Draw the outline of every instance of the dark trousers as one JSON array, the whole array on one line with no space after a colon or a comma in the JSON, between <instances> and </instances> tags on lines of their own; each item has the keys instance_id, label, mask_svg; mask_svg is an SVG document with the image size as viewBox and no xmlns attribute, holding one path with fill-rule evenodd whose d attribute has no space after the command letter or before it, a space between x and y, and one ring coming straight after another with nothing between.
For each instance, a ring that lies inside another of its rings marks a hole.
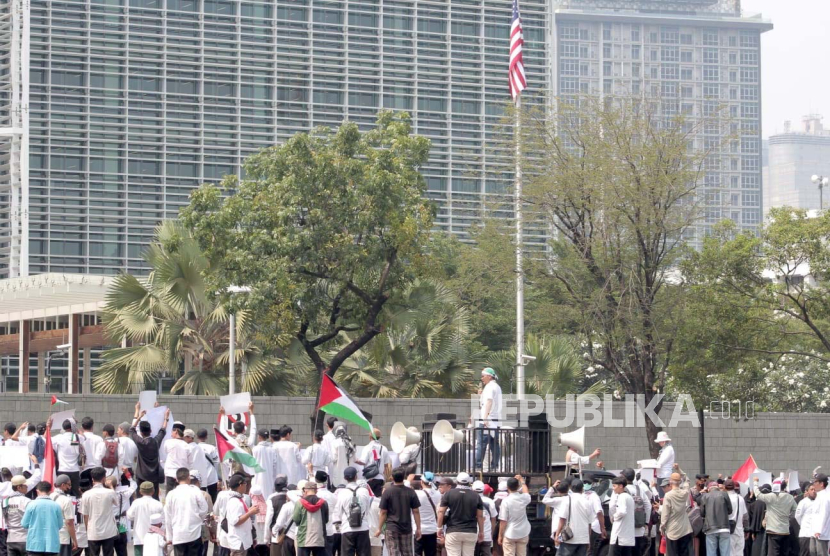
<instances>
[{"instance_id":1,"label":"dark trousers","mask_svg":"<svg viewBox=\"0 0 830 556\"><path fill-rule=\"evenodd\" d=\"M215 503L216 501L217 496L218 492L218 483L213 483L215 484L209 485L201 489L204 490L208 493L211 498L212 502Z\"/></svg>"},{"instance_id":2,"label":"dark trousers","mask_svg":"<svg viewBox=\"0 0 830 556\"><path fill-rule=\"evenodd\" d=\"M693 534L690 533L675 540L672 540L666 537L666 556L693 556Z\"/></svg>"},{"instance_id":3,"label":"dark trousers","mask_svg":"<svg viewBox=\"0 0 830 556\"><path fill-rule=\"evenodd\" d=\"M361 531L359 532L349 532L341 534L341 556L371 556L371 545L369 531Z\"/></svg>"},{"instance_id":4,"label":"dark trousers","mask_svg":"<svg viewBox=\"0 0 830 556\"><path fill-rule=\"evenodd\" d=\"M325 546L319 547L297 547L297 556L328 556L328 552Z\"/></svg>"},{"instance_id":5,"label":"dark trousers","mask_svg":"<svg viewBox=\"0 0 830 556\"><path fill-rule=\"evenodd\" d=\"M27 552L25 542L8 542L7 544L8 556L26 556Z\"/></svg>"},{"instance_id":6,"label":"dark trousers","mask_svg":"<svg viewBox=\"0 0 830 556\"><path fill-rule=\"evenodd\" d=\"M6 529L0 529L0 556L7 556L8 552L7 551L7 538L8 534Z\"/></svg>"},{"instance_id":7,"label":"dark trousers","mask_svg":"<svg viewBox=\"0 0 830 556\"><path fill-rule=\"evenodd\" d=\"M799 556L810 556L810 537L801 537L798 539L799 543Z\"/></svg>"},{"instance_id":8,"label":"dark trousers","mask_svg":"<svg viewBox=\"0 0 830 556\"><path fill-rule=\"evenodd\" d=\"M636 546L622 546L618 544L610 545L612 556L635 556L634 553Z\"/></svg>"},{"instance_id":9,"label":"dark trousers","mask_svg":"<svg viewBox=\"0 0 830 556\"><path fill-rule=\"evenodd\" d=\"M597 556L598 550L602 543L602 539L601 534L594 532L592 528L589 532L589 539L588 556Z\"/></svg>"},{"instance_id":10,"label":"dark trousers","mask_svg":"<svg viewBox=\"0 0 830 556\"><path fill-rule=\"evenodd\" d=\"M81 471L71 472L57 470L56 476L61 474L65 474L70 478L71 486L71 491L72 495L79 499L81 498L82 494L80 490L80 479Z\"/></svg>"},{"instance_id":11,"label":"dark trousers","mask_svg":"<svg viewBox=\"0 0 830 556\"><path fill-rule=\"evenodd\" d=\"M165 487L166 493L168 493L175 489L178 485L178 480L174 477L165 477Z\"/></svg>"},{"instance_id":12,"label":"dark trousers","mask_svg":"<svg viewBox=\"0 0 830 556\"><path fill-rule=\"evenodd\" d=\"M199 556L202 548L202 544L201 537L195 540L190 542L178 544L173 545L174 551L176 556Z\"/></svg>"},{"instance_id":13,"label":"dark trousers","mask_svg":"<svg viewBox=\"0 0 830 556\"><path fill-rule=\"evenodd\" d=\"M635 537L634 556L645 556L648 549L650 538L644 535L640 537Z\"/></svg>"},{"instance_id":14,"label":"dark trousers","mask_svg":"<svg viewBox=\"0 0 830 556\"><path fill-rule=\"evenodd\" d=\"M159 501L159 482L157 478L154 480L149 479L137 476L136 477L136 484L140 485L143 482L149 482L153 484L153 498Z\"/></svg>"},{"instance_id":15,"label":"dark trousers","mask_svg":"<svg viewBox=\"0 0 830 556\"><path fill-rule=\"evenodd\" d=\"M27 554L31 556L53 556L60 553L37 552L29 551Z\"/></svg>"},{"instance_id":16,"label":"dark trousers","mask_svg":"<svg viewBox=\"0 0 830 556\"><path fill-rule=\"evenodd\" d=\"M767 556L788 556L789 550L789 535L783 535L767 532Z\"/></svg>"},{"instance_id":17,"label":"dark trousers","mask_svg":"<svg viewBox=\"0 0 830 556\"><path fill-rule=\"evenodd\" d=\"M88 541L87 556L99 556L102 552L104 556L113 556L114 552L114 544L117 537L110 537L112 538L96 541L90 540Z\"/></svg>"},{"instance_id":18,"label":"dark trousers","mask_svg":"<svg viewBox=\"0 0 830 556\"><path fill-rule=\"evenodd\" d=\"M127 533L119 533L114 542L114 551L117 556L127 556L127 545L128 547Z\"/></svg>"},{"instance_id":19,"label":"dark trousers","mask_svg":"<svg viewBox=\"0 0 830 556\"><path fill-rule=\"evenodd\" d=\"M414 552L415 556L436 556L437 550L437 533L422 535L421 538L414 541Z\"/></svg>"},{"instance_id":20,"label":"dark trousers","mask_svg":"<svg viewBox=\"0 0 830 556\"><path fill-rule=\"evenodd\" d=\"M286 536L282 544L283 552L283 556L296 556L295 549L295 545L294 540Z\"/></svg>"},{"instance_id":21,"label":"dark trousers","mask_svg":"<svg viewBox=\"0 0 830 556\"><path fill-rule=\"evenodd\" d=\"M341 552L341 533L336 533L329 537L328 536L329 548L329 552L331 556L340 556Z\"/></svg>"},{"instance_id":22,"label":"dark trousers","mask_svg":"<svg viewBox=\"0 0 830 556\"><path fill-rule=\"evenodd\" d=\"M60 547L59 556L72 556L72 545L70 544L61 544Z\"/></svg>"},{"instance_id":23,"label":"dark trousers","mask_svg":"<svg viewBox=\"0 0 830 556\"><path fill-rule=\"evenodd\" d=\"M588 547L588 544L572 544L562 542L564 543L560 543L557 553L557 556L586 556Z\"/></svg>"}]
</instances>

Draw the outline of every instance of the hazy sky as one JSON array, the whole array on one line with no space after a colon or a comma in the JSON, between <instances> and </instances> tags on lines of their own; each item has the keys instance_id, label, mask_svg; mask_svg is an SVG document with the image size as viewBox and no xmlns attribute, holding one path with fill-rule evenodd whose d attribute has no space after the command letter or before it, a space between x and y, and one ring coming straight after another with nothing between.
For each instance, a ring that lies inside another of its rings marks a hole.
<instances>
[{"instance_id":1,"label":"hazy sky","mask_svg":"<svg viewBox=\"0 0 830 556\"><path fill-rule=\"evenodd\" d=\"M762 13L764 18L772 21L774 29L762 35L762 97L763 133L764 137L783 131L783 122L788 119L792 121L794 129L800 129L802 115L813 112L823 114L825 127L830 128L830 0L741 0L745 14Z\"/></svg>"}]
</instances>

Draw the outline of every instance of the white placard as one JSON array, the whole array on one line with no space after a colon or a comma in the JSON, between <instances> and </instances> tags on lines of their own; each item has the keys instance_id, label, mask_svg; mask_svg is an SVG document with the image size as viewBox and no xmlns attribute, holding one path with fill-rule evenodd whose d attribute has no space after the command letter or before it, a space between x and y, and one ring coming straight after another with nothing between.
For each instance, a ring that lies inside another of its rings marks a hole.
<instances>
[{"instance_id":1,"label":"white placard","mask_svg":"<svg viewBox=\"0 0 830 556\"><path fill-rule=\"evenodd\" d=\"M791 492L800 489L798 470L788 469L786 473L786 478L788 486L787 490Z\"/></svg>"},{"instance_id":2,"label":"white placard","mask_svg":"<svg viewBox=\"0 0 830 556\"><path fill-rule=\"evenodd\" d=\"M649 467L645 467L639 470L641 480L645 481L650 484L654 480L656 475L655 472L655 468Z\"/></svg>"},{"instance_id":3,"label":"white placard","mask_svg":"<svg viewBox=\"0 0 830 556\"><path fill-rule=\"evenodd\" d=\"M755 477L758 477L758 487L762 486L766 484L772 486L772 475L770 472L764 471L760 469L755 469L757 470L750 475L750 485L754 485L755 481Z\"/></svg>"},{"instance_id":4,"label":"white placard","mask_svg":"<svg viewBox=\"0 0 830 556\"><path fill-rule=\"evenodd\" d=\"M639 467L642 468L649 468L656 469L659 467L657 463L657 460L653 459L648 459L646 460L641 460L637 462Z\"/></svg>"},{"instance_id":5,"label":"white placard","mask_svg":"<svg viewBox=\"0 0 830 556\"><path fill-rule=\"evenodd\" d=\"M142 420L147 421L151 426L151 435L155 436L161 428L164 420L165 413L168 409L167 406L158 406L160 407L155 407L147 411ZM165 439L171 438L174 419L171 411L166 430Z\"/></svg>"},{"instance_id":6,"label":"white placard","mask_svg":"<svg viewBox=\"0 0 830 556\"><path fill-rule=\"evenodd\" d=\"M27 470L30 466L28 447L24 446L2 446L0 449L0 467L5 467L11 470Z\"/></svg>"},{"instance_id":7,"label":"white placard","mask_svg":"<svg viewBox=\"0 0 830 556\"><path fill-rule=\"evenodd\" d=\"M231 415L248 412L251 399L249 391L237 394L220 396L220 404L224 409L226 414Z\"/></svg>"},{"instance_id":8,"label":"white placard","mask_svg":"<svg viewBox=\"0 0 830 556\"><path fill-rule=\"evenodd\" d=\"M61 430L64 421L68 419L75 422L75 409L71 409L60 412L51 414L52 422L52 430Z\"/></svg>"},{"instance_id":9,"label":"white placard","mask_svg":"<svg viewBox=\"0 0 830 556\"><path fill-rule=\"evenodd\" d=\"M738 483L740 487L740 490L741 496L745 496L748 494L749 490L749 486L745 483Z\"/></svg>"},{"instance_id":10,"label":"white placard","mask_svg":"<svg viewBox=\"0 0 830 556\"><path fill-rule=\"evenodd\" d=\"M148 411L154 407L156 403L157 399L157 394L155 390L151 390L149 391L141 391L139 395L139 399L140 409Z\"/></svg>"}]
</instances>

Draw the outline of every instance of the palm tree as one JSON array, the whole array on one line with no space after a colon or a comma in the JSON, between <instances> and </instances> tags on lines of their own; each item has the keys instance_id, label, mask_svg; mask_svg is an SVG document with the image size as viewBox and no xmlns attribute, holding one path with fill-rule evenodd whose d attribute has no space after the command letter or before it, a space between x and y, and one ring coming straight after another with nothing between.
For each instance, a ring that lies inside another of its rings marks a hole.
<instances>
[{"instance_id":1,"label":"palm tree","mask_svg":"<svg viewBox=\"0 0 830 556\"><path fill-rule=\"evenodd\" d=\"M468 312L445 285L430 281L416 281L405 292L402 300L390 306L388 321L383 333L370 344L347 360L338 372L338 379L351 394L368 397L439 397L454 398L463 397L474 391L474 369L482 363L484 358L484 350L470 341L471 331Z\"/></svg>"},{"instance_id":2,"label":"palm tree","mask_svg":"<svg viewBox=\"0 0 830 556\"><path fill-rule=\"evenodd\" d=\"M579 355L571 339L558 336L549 337L530 334L526 337L524 354L534 356L536 360L530 360L525 366L525 381L526 393L543 396L551 395L557 398L563 398L568 394L594 394L604 392L606 386L600 381L586 386L584 361ZM516 356L515 346L512 350L505 350L492 354L489 359L490 365L496 372L502 385L512 384L514 380Z\"/></svg>"},{"instance_id":3,"label":"palm tree","mask_svg":"<svg viewBox=\"0 0 830 556\"><path fill-rule=\"evenodd\" d=\"M94 375L93 384L96 391L107 393L126 393L154 384L161 374L178 378L171 391L205 395L217 395L227 392L227 376L229 324L229 309L208 292L204 278L210 269L210 263L188 231L178 223L167 221L156 228L156 241L146 250L144 257L152 270L146 278L125 274L119 275L107 293L104 320L106 334L114 344L127 340L127 347L107 349L103 355L104 362ZM237 340L235 355L242 368L242 388L246 391L268 393L292 393L293 381L283 373L275 358L265 353L261 344L253 340L253 328L245 311L236 311Z\"/></svg>"}]
</instances>

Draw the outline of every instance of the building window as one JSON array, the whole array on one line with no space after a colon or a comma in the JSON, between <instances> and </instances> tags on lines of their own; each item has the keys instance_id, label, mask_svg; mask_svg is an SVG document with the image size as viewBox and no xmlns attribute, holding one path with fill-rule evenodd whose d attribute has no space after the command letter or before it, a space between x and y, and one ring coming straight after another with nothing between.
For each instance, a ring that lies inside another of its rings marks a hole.
<instances>
[{"instance_id":1,"label":"building window","mask_svg":"<svg viewBox=\"0 0 830 556\"><path fill-rule=\"evenodd\" d=\"M704 30L702 40L704 46L719 46L718 30Z\"/></svg>"},{"instance_id":2,"label":"building window","mask_svg":"<svg viewBox=\"0 0 830 556\"><path fill-rule=\"evenodd\" d=\"M703 81L719 81L719 67L715 66L703 66Z\"/></svg>"}]
</instances>

